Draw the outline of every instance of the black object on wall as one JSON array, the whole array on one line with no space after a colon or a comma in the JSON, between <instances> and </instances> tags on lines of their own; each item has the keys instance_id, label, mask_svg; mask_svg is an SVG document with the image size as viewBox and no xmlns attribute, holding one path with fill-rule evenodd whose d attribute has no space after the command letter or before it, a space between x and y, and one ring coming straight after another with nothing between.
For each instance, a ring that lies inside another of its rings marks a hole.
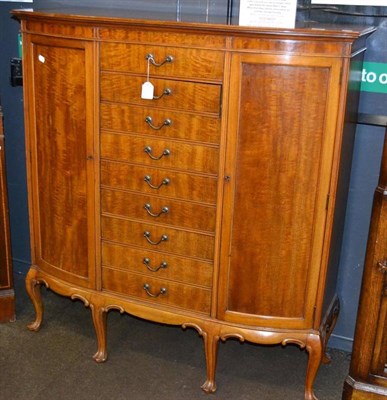
<instances>
[{"instance_id":1,"label":"black object on wall","mask_svg":"<svg viewBox=\"0 0 387 400\"><path fill-rule=\"evenodd\" d=\"M29 234L27 196L26 181L23 103L22 87L11 87L10 82L10 59L18 56L18 44L17 37L19 29L18 22L10 18L9 11L13 8L25 7L27 3L0 2L0 93L4 116L4 129L6 133L6 150L7 176L10 216L12 250L14 271L18 273L25 273L30 263Z\"/></svg>"}]
</instances>

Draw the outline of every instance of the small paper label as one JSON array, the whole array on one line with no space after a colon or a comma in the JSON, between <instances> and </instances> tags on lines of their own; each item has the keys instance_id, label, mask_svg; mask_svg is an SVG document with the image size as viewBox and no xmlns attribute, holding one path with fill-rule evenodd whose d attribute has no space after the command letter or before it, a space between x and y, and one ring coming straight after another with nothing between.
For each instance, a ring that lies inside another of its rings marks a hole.
<instances>
[{"instance_id":1,"label":"small paper label","mask_svg":"<svg viewBox=\"0 0 387 400\"><path fill-rule=\"evenodd\" d=\"M275 27L294 28L295 26L296 11L297 5L297 0L240 0L239 24L247 26Z\"/></svg>"},{"instance_id":2,"label":"small paper label","mask_svg":"<svg viewBox=\"0 0 387 400\"><path fill-rule=\"evenodd\" d=\"M142 87L141 96L142 99L147 99L151 100L153 99L154 91L154 87L152 83L148 81L144 83L143 83Z\"/></svg>"}]
</instances>

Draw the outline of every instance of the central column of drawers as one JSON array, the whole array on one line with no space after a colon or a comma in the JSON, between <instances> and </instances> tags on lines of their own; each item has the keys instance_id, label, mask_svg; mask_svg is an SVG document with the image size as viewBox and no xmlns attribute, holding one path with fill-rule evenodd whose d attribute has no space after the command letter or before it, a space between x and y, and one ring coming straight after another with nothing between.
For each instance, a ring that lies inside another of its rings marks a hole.
<instances>
[{"instance_id":1,"label":"central column of drawers","mask_svg":"<svg viewBox=\"0 0 387 400\"><path fill-rule=\"evenodd\" d=\"M219 154L221 101L224 52L207 49L150 44L103 42L100 44L101 62L100 68L101 182L102 289L137 299L210 315L215 235L216 208ZM141 86L146 81L149 56L150 80L155 87L153 100L141 99Z\"/></svg>"}]
</instances>

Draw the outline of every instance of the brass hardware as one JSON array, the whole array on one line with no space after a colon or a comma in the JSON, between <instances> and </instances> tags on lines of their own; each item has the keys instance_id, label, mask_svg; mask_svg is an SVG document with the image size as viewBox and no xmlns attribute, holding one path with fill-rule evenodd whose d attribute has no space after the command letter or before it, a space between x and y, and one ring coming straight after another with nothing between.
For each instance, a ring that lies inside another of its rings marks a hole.
<instances>
[{"instance_id":1,"label":"brass hardware","mask_svg":"<svg viewBox=\"0 0 387 400\"><path fill-rule=\"evenodd\" d=\"M153 269L150 265L150 261L152 261L148 258L144 258L143 261L143 263L147 268L149 270L152 272L157 272L158 270L167 268L168 265L166 261L162 261L158 267L154 268Z\"/></svg>"},{"instance_id":2,"label":"brass hardware","mask_svg":"<svg viewBox=\"0 0 387 400\"><path fill-rule=\"evenodd\" d=\"M155 185L151 184L151 176L147 175L144 178L144 180L148 185L150 187L153 189L158 189L162 187L164 184L165 186L169 185L170 181L169 178L164 178L160 184L159 185Z\"/></svg>"},{"instance_id":3,"label":"brass hardware","mask_svg":"<svg viewBox=\"0 0 387 400\"><path fill-rule=\"evenodd\" d=\"M150 216L154 217L158 217L163 214L167 214L169 212L169 208L165 206L163 207L159 213L152 213L151 210L151 205L149 203L145 203L147 204L144 204L144 208Z\"/></svg>"},{"instance_id":4,"label":"brass hardware","mask_svg":"<svg viewBox=\"0 0 387 400\"><path fill-rule=\"evenodd\" d=\"M159 130L163 128L165 126L169 126L172 124L172 120L168 118L164 120L162 124L158 126L153 125L153 120L151 116L146 116L145 121L151 128L155 130Z\"/></svg>"},{"instance_id":5,"label":"brass hardware","mask_svg":"<svg viewBox=\"0 0 387 400\"><path fill-rule=\"evenodd\" d=\"M150 291L150 285L146 283L143 287L146 292L148 296L155 298L156 298L161 295L165 295L167 293L167 289L163 287L161 288L160 289L159 293L155 294L152 294Z\"/></svg>"},{"instance_id":6,"label":"brass hardware","mask_svg":"<svg viewBox=\"0 0 387 400\"><path fill-rule=\"evenodd\" d=\"M166 63L171 63L174 61L174 57L170 55L167 56L161 63L157 63L154 59L154 55L150 53L148 53L145 58L148 62L150 62L153 66L160 67Z\"/></svg>"},{"instance_id":7,"label":"brass hardware","mask_svg":"<svg viewBox=\"0 0 387 400\"><path fill-rule=\"evenodd\" d=\"M170 88L166 88L161 95L157 96L153 96L153 99L156 100L160 99L165 96L169 96L172 95L172 90Z\"/></svg>"},{"instance_id":8,"label":"brass hardware","mask_svg":"<svg viewBox=\"0 0 387 400\"><path fill-rule=\"evenodd\" d=\"M380 272L385 273L387 273L387 259L383 261L379 261L377 264L379 268Z\"/></svg>"},{"instance_id":9,"label":"brass hardware","mask_svg":"<svg viewBox=\"0 0 387 400\"><path fill-rule=\"evenodd\" d=\"M152 155L152 148L150 146L146 146L144 149L144 152L148 154L149 157L153 160L159 160L163 157L165 156L169 156L170 154L170 150L165 148L161 155L157 157Z\"/></svg>"},{"instance_id":10,"label":"brass hardware","mask_svg":"<svg viewBox=\"0 0 387 400\"><path fill-rule=\"evenodd\" d=\"M151 235L152 234L148 231L145 231L144 234L144 236L148 242L149 243L152 245L158 245L163 242L166 241L168 241L168 236L165 234L162 235L160 239L156 242L154 242L150 239Z\"/></svg>"}]
</instances>

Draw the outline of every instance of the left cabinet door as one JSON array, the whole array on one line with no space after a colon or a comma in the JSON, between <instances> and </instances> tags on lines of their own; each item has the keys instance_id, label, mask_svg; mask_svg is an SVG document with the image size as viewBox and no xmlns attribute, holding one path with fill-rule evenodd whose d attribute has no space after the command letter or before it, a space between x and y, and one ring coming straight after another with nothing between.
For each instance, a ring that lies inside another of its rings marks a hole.
<instances>
[{"instance_id":1,"label":"left cabinet door","mask_svg":"<svg viewBox=\"0 0 387 400\"><path fill-rule=\"evenodd\" d=\"M26 111L26 135L32 255L32 263L46 273L70 283L89 288L95 288L95 176L94 133L95 129L94 106L95 91L94 84L94 43L89 41L64 39L35 35L26 35L24 45L26 46L24 68Z\"/></svg>"}]
</instances>

